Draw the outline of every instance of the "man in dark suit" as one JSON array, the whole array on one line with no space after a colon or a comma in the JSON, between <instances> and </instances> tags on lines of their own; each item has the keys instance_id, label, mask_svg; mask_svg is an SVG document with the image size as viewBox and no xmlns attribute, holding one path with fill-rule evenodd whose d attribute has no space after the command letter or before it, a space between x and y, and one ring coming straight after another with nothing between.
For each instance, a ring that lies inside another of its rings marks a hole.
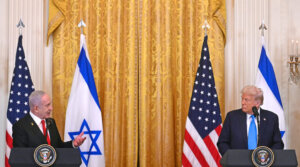
<instances>
[{"instance_id":1,"label":"man in dark suit","mask_svg":"<svg viewBox=\"0 0 300 167\"><path fill-rule=\"evenodd\" d=\"M51 113L53 109L50 97L46 93L42 91L33 91L29 97L30 113L25 116L13 125L13 147L36 147L42 144L49 144L55 147L59 148L66 147L70 148L74 147L78 147L84 142L85 138L82 137L83 133L79 135L72 141L64 142L62 141L55 123L54 119L50 118Z\"/></svg>"},{"instance_id":2,"label":"man in dark suit","mask_svg":"<svg viewBox=\"0 0 300 167\"><path fill-rule=\"evenodd\" d=\"M237 110L232 111L228 113L224 122L223 128L219 137L217 144L220 154L223 156L228 149L255 149L253 148L249 148L249 142L251 139L248 140L249 134L249 129L252 119L251 117L253 114L252 108L255 106L258 110L260 121L260 126L259 131L256 129L255 130L258 136L257 138L259 141L255 144L258 146L266 146L272 149L283 149L284 145L282 141L281 136L279 129L279 125L278 116L272 112L265 110L259 107L263 104L263 93L261 89L254 86L245 86L242 91L242 108ZM257 127L257 120L255 119L256 128Z\"/></svg>"}]
</instances>

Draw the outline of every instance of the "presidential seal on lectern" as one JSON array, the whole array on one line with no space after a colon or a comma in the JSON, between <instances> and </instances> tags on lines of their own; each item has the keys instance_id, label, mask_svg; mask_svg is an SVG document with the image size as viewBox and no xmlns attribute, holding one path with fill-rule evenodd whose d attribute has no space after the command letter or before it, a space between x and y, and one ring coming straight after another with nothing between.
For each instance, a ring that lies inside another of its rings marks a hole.
<instances>
[{"instance_id":1,"label":"presidential seal on lectern","mask_svg":"<svg viewBox=\"0 0 300 167\"><path fill-rule=\"evenodd\" d=\"M52 165L53 165L56 160L57 155L55 149L50 145L46 144L42 144L35 149L34 154L34 159L37 165L41 166L42 167L48 167Z\"/></svg>"},{"instance_id":2,"label":"presidential seal on lectern","mask_svg":"<svg viewBox=\"0 0 300 167\"><path fill-rule=\"evenodd\" d=\"M273 164L274 160L274 154L272 150L268 147L264 146L260 146L253 150L252 155L252 162L254 166L259 167L269 167Z\"/></svg>"}]
</instances>

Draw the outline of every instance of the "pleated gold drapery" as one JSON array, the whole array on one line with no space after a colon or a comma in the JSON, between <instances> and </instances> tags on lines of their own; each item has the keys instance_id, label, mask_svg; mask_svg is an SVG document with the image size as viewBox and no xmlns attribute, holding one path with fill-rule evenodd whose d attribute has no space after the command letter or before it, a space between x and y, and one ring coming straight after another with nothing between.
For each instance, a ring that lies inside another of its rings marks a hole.
<instances>
[{"instance_id":1,"label":"pleated gold drapery","mask_svg":"<svg viewBox=\"0 0 300 167\"><path fill-rule=\"evenodd\" d=\"M201 50L204 37L204 32L201 28L206 17L211 27L209 31L209 45L217 89L219 96L220 104L224 112L224 61L225 27L225 1L179 1L175 0L167 1L161 1L143 1L139 11L141 12L140 21L140 59L139 76L140 76L139 91L139 113L140 117L139 132L139 154L141 166L180 166L181 159L186 117L188 112L195 77L201 54Z\"/></svg>"},{"instance_id":2,"label":"pleated gold drapery","mask_svg":"<svg viewBox=\"0 0 300 167\"><path fill-rule=\"evenodd\" d=\"M130 0L126 1L118 0L71 0L67 1L49 0L49 15L48 36L53 33L53 103L54 109L53 114L62 135L64 130L65 113L76 64L79 55L80 29L76 26L82 18L88 26L83 30L86 35L88 51L90 56L103 117L106 166L110 167L121 166L181 166L181 158L186 117L187 115L196 71L199 63L204 36L204 32L201 28L206 18L211 27L208 33L208 42L222 114L224 111L224 56L226 15L225 10L225 0L188 1L166 0Z\"/></svg>"}]
</instances>

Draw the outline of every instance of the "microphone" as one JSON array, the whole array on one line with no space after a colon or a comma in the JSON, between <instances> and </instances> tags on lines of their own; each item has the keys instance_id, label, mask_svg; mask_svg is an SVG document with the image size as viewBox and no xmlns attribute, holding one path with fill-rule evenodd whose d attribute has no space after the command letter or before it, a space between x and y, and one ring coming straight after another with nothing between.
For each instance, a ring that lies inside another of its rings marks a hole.
<instances>
[{"instance_id":1,"label":"microphone","mask_svg":"<svg viewBox=\"0 0 300 167\"><path fill-rule=\"evenodd\" d=\"M259 114L256 106L253 106L252 109L253 112L255 117L259 116Z\"/></svg>"},{"instance_id":2,"label":"microphone","mask_svg":"<svg viewBox=\"0 0 300 167\"><path fill-rule=\"evenodd\" d=\"M256 106L253 106L252 109L253 113L257 120L258 129L257 130L258 134L257 135L257 146L259 146L259 142L260 136L259 132L260 126L260 120L258 110Z\"/></svg>"},{"instance_id":3,"label":"microphone","mask_svg":"<svg viewBox=\"0 0 300 167\"><path fill-rule=\"evenodd\" d=\"M51 126L52 122L52 120L50 119L46 119L46 125L47 123L46 130L46 134L45 136L47 139L49 127ZM49 131L49 133L50 133L50 132Z\"/></svg>"},{"instance_id":4,"label":"microphone","mask_svg":"<svg viewBox=\"0 0 300 167\"><path fill-rule=\"evenodd\" d=\"M52 120L51 119L47 119L46 123L47 121L47 127L50 127L51 123L52 125Z\"/></svg>"}]
</instances>

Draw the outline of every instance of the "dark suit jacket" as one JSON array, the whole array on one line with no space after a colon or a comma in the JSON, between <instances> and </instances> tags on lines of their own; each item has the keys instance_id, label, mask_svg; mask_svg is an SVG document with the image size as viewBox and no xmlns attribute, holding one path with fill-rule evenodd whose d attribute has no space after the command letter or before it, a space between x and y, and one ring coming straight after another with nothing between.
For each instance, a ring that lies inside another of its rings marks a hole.
<instances>
[{"instance_id":1,"label":"dark suit jacket","mask_svg":"<svg viewBox=\"0 0 300 167\"><path fill-rule=\"evenodd\" d=\"M38 126L30 115L31 114L28 114L25 116L13 125L13 147L36 147L42 144L47 144L47 142L46 138L41 131ZM55 123L54 119L50 118L46 119L47 127L49 131L50 135L51 144L53 147L60 148L65 147L72 148L72 141L66 142L62 141Z\"/></svg>"},{"instance_id":2,"label":"dark suit jacket","mask_svg":"<svg viewBox=\"0 0 300 167\"><path fill-rule=\"evenodd\" d=\"M224 122L223 128L219 137L217 144L219 151L222 155L229 149L248 149L247 125L246 118L247 118L246 114L241 109L237 109L228 113ZM278 116L271 112L266 110L260 109L260 122L259 137L259 141L258 146L266 146L272 149L283 149L284 145L282 141L279 126Z\"/></svg>"}]
</instances>

